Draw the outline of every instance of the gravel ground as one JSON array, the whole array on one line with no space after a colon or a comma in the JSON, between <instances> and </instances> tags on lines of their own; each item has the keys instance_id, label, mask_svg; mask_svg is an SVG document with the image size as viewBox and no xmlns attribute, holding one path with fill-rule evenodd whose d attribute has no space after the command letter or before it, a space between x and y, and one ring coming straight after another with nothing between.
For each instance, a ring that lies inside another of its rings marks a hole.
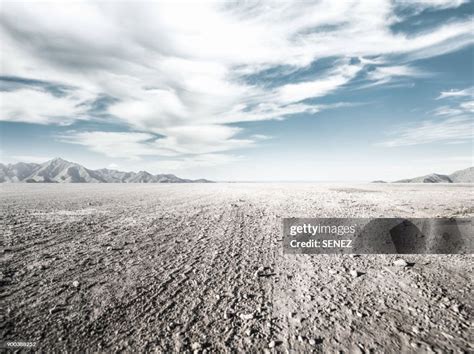
<instances>
[{"instance_id":1,"label":"gravel ground","mask_svg":"<svg viewBox=\"0 0 474 354\"><path fill-rule=\"evenodd\" d=\"M1 340L34 340L41 351L180 351L209 352L238 351L393 352L473 351L471 326L473 261L471 255L420 256L410 255L403 258L414 266L396 266L396 256L286 255L281 250L282 217L427 217L446 216L473 217L473 188L467 185L327 184L229 184L134 185L94 184L2 184L0 188L3 245L1 263ZM353 277L354 270L363 274Z\"/></svg>"}]
</instances>

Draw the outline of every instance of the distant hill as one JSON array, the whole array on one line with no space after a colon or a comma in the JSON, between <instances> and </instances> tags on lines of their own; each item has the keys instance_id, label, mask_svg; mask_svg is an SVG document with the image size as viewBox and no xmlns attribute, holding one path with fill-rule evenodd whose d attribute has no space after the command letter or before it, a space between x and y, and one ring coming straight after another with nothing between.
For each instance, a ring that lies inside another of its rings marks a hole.
<instances>
[{"instance_id":1,"label":"distant hill","mask_svg":"<svg viewBox=\"0 0 474 354\"><path fill-rule=\"evenodd\" d=\"M125 172L114 170L105 169L93 170L88 169L76 163L70 162L60 158L56 158L41 164L20 162L15 164L11 164L5 165L0 163L0 183L8 182L13 183L17 182L32 183L210 183L211 181L204 179L193 180L180 178L172 174L161 174L153 175L145 171L136 172Z\"/></svg>"},{"instance_id":2,"label":"distant hill","mask_svg":"<svg viewBox=\"0 0 474 354\"><path fill-rule=\"evenodd\" d=\"M474 167L469 167L469 168L461 170L459 170L451 174L450 177L454 184L455 183L474 183Z\"/></svg>"},{"instance_id":3,"label":"distant hill","mask_svg":"<svg viewBox=\"0 0 474 354\"><path fill-rule=\"evenodd\" d=\"M469 167L469 168L461 170L455 172L450 175L444 175L435 173L423 176L395 181L394 183L474 183L474 167Z\"/></svg>"}]
</instances>

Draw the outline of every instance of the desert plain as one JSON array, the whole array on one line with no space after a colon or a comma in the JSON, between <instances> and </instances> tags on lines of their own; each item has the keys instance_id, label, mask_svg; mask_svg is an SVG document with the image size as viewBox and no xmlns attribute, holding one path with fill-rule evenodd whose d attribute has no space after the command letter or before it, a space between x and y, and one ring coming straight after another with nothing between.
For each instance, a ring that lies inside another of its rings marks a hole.
<instances>
[{"instance_id":1,"label":"desert plain","mask_svg":"<svg viewBox=\"0 0 474 354\"><path fill-rule=\"evenodd\" d=\"M471 255L304 255L284 254L282 247L282 217L470 217L474 216L473 187L467 184L373 184L271 183L156 184L4 184L0 185L0 205L2 224L0 341L35 341L38 351L81 351L233 352L238 351L261 352L472 352L472 280L473 264ZM409 266L398 265L401 257Z\"/></svg>"}]
</instances>

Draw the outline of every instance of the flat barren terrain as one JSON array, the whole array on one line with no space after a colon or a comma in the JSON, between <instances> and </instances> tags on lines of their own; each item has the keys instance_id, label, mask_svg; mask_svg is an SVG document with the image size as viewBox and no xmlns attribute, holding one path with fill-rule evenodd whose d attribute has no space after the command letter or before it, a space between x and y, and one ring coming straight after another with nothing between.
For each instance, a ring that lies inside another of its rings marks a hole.
<instances>
[{"instance_id":1,"label":"flat barren terrain","mask_svg":"<svg viewBox=\"0 0 474 354\"><path fill-rule=\"evenodd\" d=\"M281 230L283 217L430 217L443 216L472 217L474 213L473 188L467 185L413 184L220 184L0 184L3 250L1 257L1 340L37 341L36 349L82 351L176 351L219 352L235 350L258 351L295 351L394 352L473 351L470 324L473 303L472 288L472 255L411 255L401 257L412 266L404 267L393 262L399 257L391 255L283 255Z\"/></svg>"}]
</instances>

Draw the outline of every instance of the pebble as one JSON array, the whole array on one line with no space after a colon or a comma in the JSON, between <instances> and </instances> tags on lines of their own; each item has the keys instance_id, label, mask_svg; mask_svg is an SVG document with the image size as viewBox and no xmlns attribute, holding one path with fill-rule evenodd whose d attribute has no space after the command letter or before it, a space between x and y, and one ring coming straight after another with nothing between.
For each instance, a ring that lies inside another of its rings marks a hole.
<instances>
[{"instance_id":1,"label":"pebble","mask_svg":"<svg viewBox=\"0 0 474 354\"><path fill-rule=\"evenodd\" d=\"M395 260L393 264L396 266L405 267L409 264L403 259L398 259L396 260Z\"/></svg>"},{"instance_id":2,"label":"pebble","mask_svg":"<svg viewBox=\"0 0 474 354\"><path fill-rule=\"evenodd\" d=\"M239 318L240 317L243 320L250 320L254 318L254 314L240 314Z\"/></svg>"},{"instance_id":3,"label":"pebble","mask_svg":"<svg viewBox=\"0 0 474 354\"><path fill-rule=\"evenodd\" d=\"M193 344L192 342L191 349L194 350L199 350L201 348L201 344L198 342L194 342Z\"/></svg>"},{"instance_id":4,"label":"pebble","mask_svg":"<svg viewBox=\"0 0 474 354\"><path fill-rule=\"evenodd\" d=\"M348 273L354 278L355 278L363 274L362 272L359 272L355 270L352 270Z\"/></svg>"}]
</instances>

